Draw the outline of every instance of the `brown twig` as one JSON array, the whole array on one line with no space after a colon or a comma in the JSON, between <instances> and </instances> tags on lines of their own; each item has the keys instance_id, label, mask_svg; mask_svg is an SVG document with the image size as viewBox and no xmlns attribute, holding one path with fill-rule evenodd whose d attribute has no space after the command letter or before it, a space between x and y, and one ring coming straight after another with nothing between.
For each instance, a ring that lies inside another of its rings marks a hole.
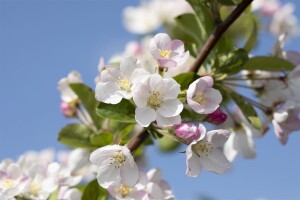
<instances>
[{"instance_id":1,"label":"brown twig","mask_svg":"<svg viewBox=\"0 0 300 200\"><path fill-rule=\"evenodd\" d=\"M203 63L210 52L224 33L230 26L243 12L251 3L254 0L243 0L233 11L224 21L216 25L215 29L214 30L211 34L201 50L195 62L191 68L190 69L191 72L193 72L197 73L199 69Z\"/></svg>"},{"instance_id":2,"label":"brown twig","mask_svg":"<svg viewBox=\"0 0 300 200\"><path fill-rule=\"evenodd\" d=\"M146 140L149 135L150 134L146 131L148 130L144 130L130 140L127 145L128 149L132 152L133 152Z\"/></svg>"}]
</instances>

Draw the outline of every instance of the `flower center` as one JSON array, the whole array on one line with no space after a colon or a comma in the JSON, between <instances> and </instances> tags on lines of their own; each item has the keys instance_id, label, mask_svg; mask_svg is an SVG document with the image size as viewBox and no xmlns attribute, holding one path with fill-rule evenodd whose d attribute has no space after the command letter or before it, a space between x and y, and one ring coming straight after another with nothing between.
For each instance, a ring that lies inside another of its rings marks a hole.
<instances>
[{"instance_id":1,"label":"flower center","mask_svg":"<svg viewBox=\"0 0 300 200\"><path fill-rule=\"evenodd\" d=\"M9 188L13 187L14 183L15 182L11 179L4 179L4 182L3 180L2 184L5 189L9 189Z\"/></svg>"},{"instance_id":2,"label":"flower center","mask_svg":"<svg viewBox=\"0 0 300 200\"><path fill-rule=\"evenodd\" d=\"M123 184L121 184L117 190L117 192L122 196L120 197L124 198L129 194L132 192L132 188L127 185Z\"/></svg>"},{"instance_id":3,"label":"flower center","mask_svg":"<svg viewBox=\"0 0 300 200\"><path fill-rule=\"evenodd\" d=\"M29 187L29 193L36 197L39 195L40 185L35 181L31 183Z\"/></svg>"},{"instance_id":4,"label":"flower center","mask_svg":"<svg viewBox=\"0 0 300 200\"><path fill-rule=\"evenodd\" d=\"M160 107L163 102L163 98L161 94L158 92L153 91L151 92L150 93L150 94L148 98L147 105L156 110L159 106Z\"/></svg>"},{"instance_id":5,"label":"flower center","mask_svg":"<svg viewBox=\"0 0 300 200\"><path fill-rule=\"evenodd\" d=\"M192 97L192 101L193 100L201 105L203 105L206 101L206 100L203 94L201 93L200 93L196 94L196 95Z\"/></svg>"},{"instance_id":6,"label":"flower center","mask_svg":"<svg viewBox=\"0 0 300 200\"><path fill-rule=\"evenodd\" d=\"M119 80L117 82L121 88L121 89L126 91L129 92L130 92L132 84L128 79L124 78L119 78Z\"/></svg>"},{"instance_id":7,"label":"flower center","mask_svg":"<svg viewBox=\"0 0 300 200\"><path fill-rule=\"evenodd\" d=\"M163 58L168 59L172 53L172 50L165 50L159 49L159 54L161 58Z\"/></svg>"},{"instance_id":8,"label":"flower center","mask_svg":"<svg viewBox=\"0 0 300 200\"><path fill-rule=\"evenodd\" d=\"M121 168L119 167L123 166L124 161L125 163L126 158L124 154L120 149L119 151L117 151L112 155L110 157L110 164L115 166L117 168Z\"/></svg>"},{"instance_id":9,"label":"flower center","mask_svg":"<svg viewBox=\"0 0 300 200\"><path fill-rule=\"evenodd\" d=\"M214 147L210 144L212 143L208 143L206 140L206 142L202 142L195 145L194 144L192 148L193 150L193 151L197 153L200 157L200 155L205 155L207 157L209 153L211 153Z\"/></svg>"}]
</instances>

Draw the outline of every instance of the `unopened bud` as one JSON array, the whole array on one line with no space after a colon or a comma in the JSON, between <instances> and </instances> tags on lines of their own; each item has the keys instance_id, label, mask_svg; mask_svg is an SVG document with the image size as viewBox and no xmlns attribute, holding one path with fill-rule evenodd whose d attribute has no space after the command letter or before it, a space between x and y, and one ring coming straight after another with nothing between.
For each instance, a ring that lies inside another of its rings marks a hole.
<instances>
[{"instance_id":1,"label":"unopened bud","mask_svg":"<svg viewBox=\"0 0 300 200\"><path fill-rule=\"evenodd\" d=\"M175 128L175 134L179 137L190 143L191 142L194 140L199 138L201 134L200 131L197 126L196 126L193 124L184 123L177 125Z\"/></svg>"},{"instance_id":2,"label":"unopened bud","mask_svg":"<svg viewBox=\"0 0 300 200\"><path fill-rule=\"evenodd\" d=\"M227 117L227 114L223 112L219 107L217 110L210 114L208 114L207 119L207 121L213 124L217 125L222 123L226 121Z\"/></svg>"},{"instance_id":3,"label":"unopened bud","mask_svg":"<svg viewBox=\"0 0 300 200\"><path fill-rule=\"evenodd\" d=\"M60 106L61 110L61 111L65 117L75 117L77 116L77 112L76 107L75 105L72 105L68 103L64 102L62 102Z\"/></svg>"}]
</instances>

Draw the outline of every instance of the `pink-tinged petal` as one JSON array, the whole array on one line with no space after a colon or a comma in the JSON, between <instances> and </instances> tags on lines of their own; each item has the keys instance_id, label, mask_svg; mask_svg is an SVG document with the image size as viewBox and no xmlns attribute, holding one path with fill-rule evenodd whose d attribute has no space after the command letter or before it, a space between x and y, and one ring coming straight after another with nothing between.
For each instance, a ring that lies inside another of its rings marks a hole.
<instances>
[{"instance_id":1,"label":"pink-tinged petal","mask_svg":"<svg viewBox=\"0 0 300 200\"><path fill-rule=\"evenodd\" d=\"M22 174L22 172L18 165L14 163L12 163L8 166L7 171L7 173L8 177L12 179L16 179L20 177Z\"/></svg>"},{"instance_id":2,"label":"pink-tinged petal","mask_svg":"<svg viewBox=\"0 0 300 200\"><path fill-rule=\"evenodd\" d=\"M97 175L97 180L100 186L106 189L110 186L114 186L119 184L121 182L120 169L121 168L115 168L114 166L108 165L101 165L98 169L99 171Z\"/></svg>"},{"instance_id":3,"label":"pink-tinged petal","mask_svg":"<svg viewBox=\"0 0 300 200\"><path fill-rule=\"evenodd\" d=\"M156 113L156 121L158 126L172 126L178 124L182 123L181 122L181 118L180 115L172 117L164 117L162 116L158 113Z\"/></svg>"},{"instance_id":4,"label":"pink-tinged petal","mask_svg":"<svg viewBox=\"0 0 300 200\"><path fill-rule=\"evenodd\" d=\"M139 176L139 171L137 166L135 162L131 162L127 160L124 162L124 166L122 167L120 172L121 176L121 181L123 184L127 184L128 186L132 187L137 183Z\"/></svg>"},{"instance_id":5,"label":"pink-tinged petal","mask_svg":"<svg viewBox=\"0 0 300 200\"><path fill-rule=\"evenodd\" d=\"M171 43L171 50L176 53L179 54L183 54L184 52L184 43L182 41L178 40L172 40Z\"/></svg>"},{"instance_id":6,"label":"pink-tinged petal","mask_svg":"<svg viewBox=\"0 0 300 200\"><path fill-rule=\"evenodd\" d=\"M234 148L235 136L236 134L235 133L231 133L231 134L228 139L224 145L224 150L223 150L226 157L230 162L233 162L236 157L238 153L238 151Z\"/></svg>"},{"instance_id":7,"label":"pink-tinged petal","mask_svg":"<svg viewBox=\"0 0 300 200\"><path fill-rule=\"evenodd\" d=\"M171 78L166 78L168 79L164 79L163 89L164 97L165 100L170 99L177 99L177 97L181 90L180 91L180 86L175 80Z\"/></svg>"},{"instance_id":8,"label":"pink-tinged petal","mask_svg":"<svg viewBox=\"0 0 300 200\"><path fill-rule=\"evenodd\" d=\"M157 59L158 62L160 66L165 67L167 67L172 68L177 66L177 62L171 59Z\"/></svg>"},{"instance_id":9,"label":"pink-tinged petal","mask_svg":"<svg viewBox=\"0 0 300 200\"><path fill-rule=\"evenodd\" d=\"M194 101L191 99L187 99L187 102L191 109L200 114L206 114L206 108L198 103Z\"/></svg>"},{"instance_id":10,"label":"pink-tinged petal","mask_svg":"<svg viewBox=\"0 0 300 200\"><path fill-rule=\"evenodd\" d=\"M178 115L182 112L183 108L183 104L177 99L172 99L168 100L165 100L162 104L157 110L158 113L164 117L173 117Z\"/></svg>"},{"instance_id":11,"label":"pink-tinged petal","mask_svg":"<svg viewBox=\"0 0 300 200\"><path fill-rule=\"evenodd\" d=\"M152 38L150 41L149 49L153 57L156 59L160 58L160 54L156 43L154 39Z\"/></svg>"},{"instance_id":12,"label":"pink-tinged petal","mask_svg":"<svg viewBox=\"0 0 300 200\"><path fill-rule=\"evenodd\" d=\"M272 123L274 127L274 131L277 138L278 138L282 145L285 145L286 144L288 139L288 135L282 126L274 119L273 118Z\"/></svg>"},{"instance_id":13,"label":"pink-tinged petal","mask_svg":"<svg viewBox=\"0 0 300 200\"><path fill-rule=\"evenodd\" d=\"M137 107L135 111L135 118L138 123L142 126L144 127L148 127L150 124L150 123L154 121L156 117L156 113L153 108L145 107L141 108Z\"/></svg>"},{"instance_id":14,"label":"pink-tinged petal","mask_svg":"<svg viewBox=\"0 0 300 200\"><path fill-rule=\"evenodd\" d=\"M150 91L161 91L163 87L164 83L163 85L164 82L162 78L159 74L154 74L150 76L148 84L150 87Z\"/></svg>"},{"instance_id":15,"label":"pink-tinged petal","mask_svg":"<svg viewBox=\"0 0 300 200\"><path fill-rule=\"evenodd\" d=\"M213 152L208 153L208 156L203 156L200 158L201 162L202 167L208 171L214 172L220 174L224 174L228 169L230 165L229 161L227 159L223 153L220 149L215 148L211 151Z\"/></svg>"},{"instance_id":16,"label":"pink-tinged petal","mask_svg":"<svg viewBox=\"0 0 300 200\"><path fill-rule=\"evenodd\" d=\"M227 140L230 135L230 132L228 130L220 129L219 130L215 130L211 131L208 132L207 135L208 142L213 143L211 144L215 147L219 147L223 145L224 145L224 144Z\"/></svg>"},{"instance_id":17,"label":"pink-tinged petal","mask_svg":"<svg viewBox=\"0 0 300 200\"><path fill-rule=\"evenodd\" d=\"M121 61L120 68L120 70L122 74L129 78L134 70L138 68L139 67L137 63L137 59L133 57L128 57Z\"/></svg>"},{"instance_id":18,"label":"pink-tinged petal","mask_svg":"<svg viewBox=\"0 0 300 200\"><path fill-rule=\"evenodd\" d=\"M196 144L196 141L188 145L186 151L186 166L187 164L186 175L189 176L196 177L198 176L200 172L202 167L200 161L200 157L197 155L193 153L192 149L192 145Z\"/></svg>"},{"instance_id":19,"label":"pink-tinged petal","mask_svg":"<svg viewBox=\"0 0 300 200\"><path fill-rule=\"evenodd\" d=\"M203 80L207 85L207 87L212 87L214 83L213 78L210 76L203 76L205 77L201 77L200 80Z\"/></svg>"},{"instance_id":20,"label":"pink-tinged petal","mask_svg":"<svg viewBox=\"0 0 300 200\"><path fill-rule=\"evenodd\" d=\"M188 50L187 52L186 52L183 54L178 55L169 57L177 63L177 67L182 65L186 62L190 55Z\"/></svg>"},{"instance_id":21,"label":"pink-tinged petal","mask_svg":"<svg viewBox=\"0 0 300 200\"><path fill-rule=\"evenodd\" d=\"M159 33L155 35L154 38L156 44L158 49L166 50L170 50L171 48L171 39L168 34L163 33Z\"/></svg>"},{"instance_id":22,"label":"pink-tinged petal","mask_svg":"<svg viewBox=\"0 0 300 200\"><path fill-rule=\"evenodd\" d=\"M147 184L147 186L146 190L149 195L154 199L163 199L163 192L159 186L160 185L158 185L155 183L151 182Z\"/></svg>"},{"instance_id":23,"label":"pink-tinged petal","mask_svg":"<svg viewBox=\"0 0 300 200\"><path fill-rule=\"evenodd\" d=\"M95 91L96 95L96 99L99 101L110 104L118 104L122 99L122 98L119 94L115 93L120 90L119 86L117 83L113 82L109 82L103 83L104 82L100 82L96 85L96 89Z\"/></svg>"},{"instance_id":24,"label":"pink-tinged petal","mask_svg":"<svg viewBox=\"0 0 300 200\"><path fill-rule=\"evenodd\" d=\"M114 66L106 66L106 69L101 72L101 81L104 82L113 82L117 81L118 78L122 76L122 75L119 68L118 68Z\"/></svg>"}]
</instances>

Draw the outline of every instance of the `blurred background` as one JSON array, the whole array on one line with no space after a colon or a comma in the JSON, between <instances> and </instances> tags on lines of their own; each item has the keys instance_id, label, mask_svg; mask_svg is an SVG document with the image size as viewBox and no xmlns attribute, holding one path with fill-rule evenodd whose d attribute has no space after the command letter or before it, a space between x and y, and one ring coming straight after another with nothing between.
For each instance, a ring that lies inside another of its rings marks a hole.
<instances>
[{"instance_id":1,"label":"blurred background","mask_svg":"<svg viewBox=\"0 0 300 200\"><path fill-rule=\"evenodd\" d=\"M29 150L34 150L38 151L46 148L63 149L67 148L57 142L57 132L66 124L71 121L64 118L60 111L60 95L56 88L58 81L72 70L76 70L80 72L85 83L94 88L94 79L97 74L98 57L103 56L107 61L114 53L122 53L128 40L137 40L138 36L128 33L124 28L122 22L122 10L129 5L137 5L141 2L137 0L73 0L0 0L0 159L9 158L17 159L19 155ZM148 168L157 167L162 169L164 177L168 181L175 193L177 199L200 199L207 200L211 199L230 200L240 199L267 200L295 200L300 199L300 132L290 135L288 145L282 146L271 130L263 138L256 141L258 156L253 160L245 160L238 158L226 175L220 175L204 172L197 178L190 178L185 175L185 154L179 153L184 147L172 154L161 154L155 146L147 148ZM255 54L269 54L275 38L270 37L262 34ZM300 51L300 39L296 38L286 44L285 49ZM292 2L296 8L296 15L300 20L300 2L296 0L283 1L283 3Z\"/></svg>"}]
</instances>

